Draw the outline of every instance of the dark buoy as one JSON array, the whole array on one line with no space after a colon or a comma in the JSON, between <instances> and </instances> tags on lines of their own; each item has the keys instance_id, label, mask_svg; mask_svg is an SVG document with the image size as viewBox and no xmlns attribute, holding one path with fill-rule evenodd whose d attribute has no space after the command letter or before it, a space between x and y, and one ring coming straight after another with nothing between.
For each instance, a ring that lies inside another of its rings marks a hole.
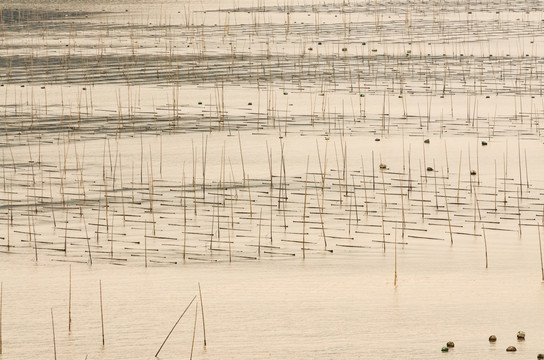
<instances>
[{"instance_id":1,"label":"dark buoy","mask_svg":"<svg viewBox=\"0 0 544 360\"><path fill-rule=\"evenodd\" d=\"M472 175L476 175L476 171L475 170L471 170L470 173Z\"/></svg>"},{"instance_id":2,"label":"dark buoy","mask_svg":"<svg viewBox=\"0 0 544 360\"><path fill-rule=\"evenodd\" d=\"M202 105L202 101L200 101L199 100L198 105Z\"/></svg>"},{"instance_id":3,"label":"dark buoy","mask_svg":"<svg viewBox=\"0 0 544 360\"><path fill-rule=\"evenodd\" d=\"M443 352L448 352L449 350L449 348L445 346L443 346L441 350Z\"/></svg>"},{"instance_id":4,"label":"dark buoy","mask_svg":"<svg viewBox=\"0 0 544 360\"><path fill-rule=\"evenodd\" d=\"M380 169L386 169L387 168L386 164L381 163L379 166Z\"/></svg>"},{"instance_id":5,"label":"dark buoy","mask_svg":"<svg viewBox=\"0 0 544 360\"><path fill-rule=\"evenodd\" d=\"M248 106L251 106L252 104L252 102L248 102Z\"/></svg>"},{"instance_id":6,"label":"dark buoy","mask_svg":"<svg viewBox=\"0 0 544 360\"><path fill-rule=\"evenodd\" d=\"M455 346L453 341L448 341L446 345L447 345L448 348L453 348Z\"/></svg>"},{"instance_id":7,"label":"dark buoy","mask_svg":"<svg viewBox=\"0 0 544 360\"><path fill-rule=\"evenodd\" d=\"M378 142L380 141L380 138L375 138L375 141Z\"/></svg>"},{"instance_id":8,"label":"dark buoy","mask_svg":"<svg viewBox=\"0 0 544 360\"><path fill-rule=\"evenodd\" d=\"M544 359L544 354L540 353L537 355L537 359Z\"/></svg>"},{"instance_id":9,"label":"dark buoy","mask_svg":"<svg viewBox=\"0 0 544 360\"><path fill-rule=\"evenodd\" d=\"M506 350L508 352L513 352L517 351L516 347L514 346L508 346Z\"/></svg>"},{"instance_id":10,"label":"dark buoy","mask_svg":"<svg viewBox=\"0 0 544 360\"><path fill-rule=\"evenodd\" d=\"M427 171L433 171L433 168L429 166L428 168L427 166Z\"/></svg>"},{"instance_id":11,"label":"dark buoy","mask_svg":"<svg viewBox=\"0 0 544 360\"><path fill-rule=\"evenodd\" d=\"M517 335L517 339L520 340L525 340L525 332L523 331L518 331Z\"/></svg>"},{"instance_id":12,"label":"dark buoy","mask_svg":"<svg viewBox=\"0 0 544 360\"><path fill-rule=\"evenodd\" d=\"M489 342L496 342L497 338L495 335L490 335L489 338Z\"/></svg>"},{"instance_id":13,"label":"dark buoy","mask_svg":"<svg viewBox=\"0 0 544 360\"><path fill-rule=\"evenodd\" d=\"M425 138L424 143L429 144L430 143L430 139L426 139Z\"/></svg>"},{"instance_id":14,"label":"dark buoy","mask_svg":"<svg viewBox=\"0 0 544 360\"><path fill-rule=\"evenodd\" d=\"M487 146L487 142L485 141L483 141L481 142L482 146Z\"/></svg>"}]
</instances>

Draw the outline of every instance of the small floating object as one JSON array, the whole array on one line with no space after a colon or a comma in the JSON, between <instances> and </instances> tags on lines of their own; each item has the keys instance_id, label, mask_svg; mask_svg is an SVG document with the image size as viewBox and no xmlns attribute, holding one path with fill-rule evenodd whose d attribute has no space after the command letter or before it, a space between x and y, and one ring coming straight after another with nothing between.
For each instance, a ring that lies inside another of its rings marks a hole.
<instances>
[{"instance_id":1,"label":"small floating object","mask_svg":"<svg viewBox=\"0 0 544 360\"><path fill-rule=\"evenodd\" d=\"M518 331L517 335L517 339L521 340L525 340L525 332L523 331Z\"/></svg>"},{"instance_id":2,"label":"small floating object","mask_svg":"<svg viewBox=\"0 0 544 360\"><path fill-rule=\"evenodd\" d=\"M380 163L379 168L382 169L386 169L387 168L386 164L382 163Z\"/></svg>"},{"instance_id":3,"label":"small floating object","mask_svg":"<svg viewBox=\"0 0 544 360\"><path fill-rule=\"evenodd\" d=\"M433 168L429 166L428 168L427 166L427 171L433 171Z\"/></svg>"},{"instance_id":4,"label":"small floating object","mask_svg":"<svg viewBox=\"0 0 544 360\"><path fill-rule=\"evenodd\" d=\"M486 141L482 141L482 146L487 146L487 142Z\"/></svg>"},{"instance_id":5,"label":"small floating object","mask_svg":"<svg viewBox=\"0 0 544 360\"><path fill-rule=\"evenodd\" d=\"M380 138L375 138L375 141L378 142L380 141Z\"/></svg>"},{"instance_id":6,"label":"small floating object","mask_svg":"<svg viewBox=\"0 0 544 360\"><path fill-rule=\"evenodd\" d=\"M430 143L430 139L426 139L425 138L424 143L429 144Z\"/></svg>"},{"instance_id":7,"label":"small floating object","mask_svg":"<svg viewBox=\"0 0 544 360\"><path fill-rule=\"evenodd\" d=\"M318 42L318 45L322 45L322 42Z\"/></svg>"},{"instance_id":8,"label":"small floating object","mask_svg":"<svg viewBox=\"0 0 544 360\"><path fill-rule=\"evenodd\" d=\"M283 92L283 95L288 95L288 92Z\"/></svg>"},{"instance_id":9,"label":"small floating object","mask_svg":"<svg viewBox=\"0 0 544 360\"><path fill-rule=\"evenodd\" d=\"M347 48L343 47L345 48L342 48L342 51L345 52L347 51Z\"/></svg>"},{"instance_id":10,"label":"small floating object","mask_svg":"<svg viewBox=\"0 0 544 360\"><path fill-rule=\"evenodd\" d=\"M251 106L252 104L252 102L248 102L248 105Z\"/></svg>"},{"instance_id":11,"label":"small floating object","mask_svg":"<svg viewBox=\"0 0 544 360\"><path fill-rule=\"evenodd\" d=\"M448 341L446 345L448 348L453 348L455 346L453 341Z\"/></svg>"},{"instance_id":12,"label":"small floating object","mask_svg":"<svg viewBox=\"0 0 544 360\"><path fill-rule=\"evenodd\" d=\"M362 45L365 46L366 44L366 42L362 42Z\"/></svg>"},{"instance_id":13,"label":"small floating object","mask_svg":"<svg viewBox=\"0 0 544 360\"><path fill-rule=\"evenodd\" d=\"M198 105L202 105L202 101L200 101L199 100Z\"/></svg>"},{"instance_id":14,"label":"small floating object","mask_svg":"<svg viewBox=\"0 0 544 360\"><path fill-rule=\"evenodd\" d=\"M372 52L377 52L377 49L372 49Z\"/></svg>"},{"instance_id":15,"label":"small floating object","mask_svg":"<svg viewBox=\"0 0 544 360\"><path fill-rule=\"evenodd\" d=\"M365 94L362 94L361 92L360 97L365 97Z\"/></svg>"},{"instance_id":16,"label":"small floating object","mask_svg":"<svg viewBox=\"0 0 544 360\"><path fill-rule=\"evenodd\" d=\"M540 353L537 355L537 359L544 359L544 354Z\"/></svg>"},{"instance_id":17,"label":"small floating object","mask_svg":"<svg viewBox=\"0 0 544 360\"><path fill-rule=\"evenodd\" d=\"M308 50L311 51L314 49L311 47L309 47Z\"/></svg>"},{"instance_id":18,"label":"small floating object","mask_svg":"<svg viewBox=\"0 0 544 360\"><path fill-rule=\"evenodd\" d=\"M513 352L517 351L517 350L515 346L508 346L506 349L507 352Z\"/></svg>"},{"instance_id":19,"label":"small floating object","mask_svg":"<svg viewBox=\"0 0 544 360\"><path fill-rule=\"evenodd\" d=\"M472 175L476 175L477 174L475 170L471 170L470 173Z\"/></svg>"},{"instance_id":20,"label":"small floating object","mask_svg":"<svg viewBox=\"0 0 544 360\"><path fill-rule=\"evenodd\" d=\"M489 342L496 342L497 338L495 335L490 335L489 338Z\"/></svg>"},{"instance_id":21,"label":"small floating object","mask_svg":"<svg viewBox=\"0 0 544 360\"><path fill-rule=\"evenodd\" d=\"M443 346L441 349L442 352L448 352L449 350L450 349L446 346Z\"/></svg>"}]
</instances>

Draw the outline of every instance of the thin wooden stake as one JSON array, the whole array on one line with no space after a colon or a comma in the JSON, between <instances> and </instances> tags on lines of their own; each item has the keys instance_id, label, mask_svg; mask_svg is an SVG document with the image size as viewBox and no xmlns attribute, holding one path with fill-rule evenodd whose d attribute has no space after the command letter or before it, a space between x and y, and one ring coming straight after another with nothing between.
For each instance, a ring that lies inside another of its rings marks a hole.
<instances>
[{"instance_id":1,"label":"thin wooden stake","mask_svg":"<svg viewBox=\"0 0 544 360\"><path fill-rule=\"evenodd\" d=\"M542 247L540 230L541 224L540 226L537 222L537 226L539 238L539 250L541 266L542 280L543 282L544 280L544 266L542 252ZM1 300L1 296L0 298ZM0 342L1 344L1 340Z\"/></svg>"},{"instance_id":2,"label":"thin wooden stake","mask_svg":"<svg viewBox=\"0 0 544 360\"><path fill-rule=\"evenodd\" d=\"M302 242L302 247L303 259L305 259L305 242L306 222L306 212L307 192L307 186L309 163L309 154L307 157L307 163L305 181L304 205L303 208L303 221Z\"/></svg>"},{"instance_id":3,"label":"thin wooden stake","mask_svg":"<svg viewBox=\"0 0 544 360\"><path fill-rule=\"evenodd\" d=\"M482 223L482 228L484 240L485 254L486 266L486 270L488 267L488 256L487 245L485 229L485 225L483 224ZM544 281L544 278L543 279Z\"/></svg>"},{"instance_id":4,"label":"thin wooden stake","mask_svg":"<svg viewBox=\"0 0 544 360\"><path fill-rule=\"evenodd\" d=\"M51 307L51 314L52 330L53 340L54 354L54 358L55 360L57 359L56 342L55 329L54 324L54 320L53 311Z\"/></svg>"},{"instance_id":5,"label":"thin wooden stake","mask_svg":"<svg viewBox=\"0 0 544 360\"><path fill-rule=\"evenodd\" d=\"M446 189L445 180L444 176L443 169L441 169L442 171L443 186L444 190L444 195L446 207L448 222L448 224L450 236L451 245L453 245L453 240L451 224L451 219L450 217L448 203Z\"/></svg>"},{"instance_id":6,"label":"thin wooden stake","mask_svg":"<svg viewBox=\"0 0 544 360\"><path fill-rule=\"evenodd\" d=\"M203 327L204 344L204 348L207 344L206 334L205 325L204 310L202 298L202 294L201 290L200 283L198 283L199 290L199 294L201 307L201 311Z\"/></svg>"},{"instance_id":7,"label":"thin wooden stake","mask_svg":"<svg viewBox=\"0 0 544 360\"><path fill-rule=\"evenodd\" d=\"M105 345L104 326L103 306L102 288L101 281L102 280L99 280L99 284L100 300L100 306L101 324L102 339L102 343L103 347Z\"/></svg>"},{"instance_id":8,"label":"thin wooden stake","mask_svg":"<svg viewBox=\"0 0 544 360\"><path fill-rule=\"evenodd\" d=\"M69 266L69 285L68 304L68 330L70 333L71 329L71 308L72 303L71 298L73 297L71 296L72 290L71 292L72 286L72 281L71 263Z\"/></svg>"},{"instance_id":9,"label":"thin wooden stake","mask_svg":"<svg viewBox=\"0 0 544 360\"><path fill-rule=\"evenodd\" d=\"M147 268L147 220L148 219L144 220L144 267Z\"/></svg>"},{"instance_id":10,"label":"thin wooden stake","mask_svg":"<svg viewBox=\"0 0 544 360\"><path fill-rule=\"evenodd\" d=\"M192 360L193 351L194 347L194 343L196 332L196 328L198 313L198 302L196 303L195 314L194 325L193 332L192 343L191 347L190 360Z\"/></svg>"},{"instance_id":11,"label":"thin wooden stake","mask_svg":"<svg viewBox=\"0 0 544 360\"><path fill-rule=\"evenodd\" d=\"M175 328L181 319L192 304L196 298L196 294L191 301L187 306L183 312L175 323L163 342L155 355L157 358L164 345Z\"/></svg>"}]
</instances>

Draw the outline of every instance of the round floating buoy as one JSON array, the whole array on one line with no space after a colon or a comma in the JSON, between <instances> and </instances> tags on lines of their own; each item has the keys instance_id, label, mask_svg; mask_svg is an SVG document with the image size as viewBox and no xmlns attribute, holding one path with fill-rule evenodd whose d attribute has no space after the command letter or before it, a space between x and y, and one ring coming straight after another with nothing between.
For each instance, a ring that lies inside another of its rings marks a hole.
<instances>
[{"instance_id":1,"label":"round floating buoy","mask_svg":"<svg viewBox=\"0 0 544 360\"><path fill-rule=\"evenodd\" d=\"M380 138L375 138L375 141L378 142L380 141Z\"/></svg>"},{"instance_id":2,"label":"round floating buoy","mask_svg":"<svg viewBox=\"0 0 544 360\"><path fill-rule=\"evenodd\" d=\"M476 175L477 174L475 170L471 170L470 173L472 175Z\"/></svg>"},{"instance_id":3,"label":"round floating buoy","mask_svg":"<svg viewBox=\"0 0 544 360\"><path fill-rule=\"evenodd\" d=\"M447 343L447 347L449 348L453 348L455 346L453 341L448 341Z\"/></svg>"},{"instance_id":4,"label":"round floating buoy","mask_svg":"<svg viewBox=\"0 0 544 360\"><path fill-rule=\"evenodd\" d=\"M495 335L490 335L489 338L489 342L496 342L497 338Z\"/></svg>"},{"instance_id":5,"label":"round floating buoy","mask_svg":"<svg viewBox=\"0 0 544 360\"><path fill-rule=\"evenodd\" d=\"M425 138L424 143L429 144L430 143L430 139L426 139Z\"/></svg>"},{"instance_id":6,"label":"round floating buoy","mask_svg":"<svg viewBox=\"0 0 544 360\"><path fill-rule=\"evenodd\" d=\"M427 166L427 171L433 171L433 168L429 166L428 168Z\"/></svg>"},{"instance_id":7,"label":"round floating buoy","mask_svg":"<svg viewBox=\"0 0 544 360\"><path fill-rule=\"evenodd\" d=\"M386 164L381 163L379 166L380 169L386 169L387 168Z\"/></svg>"},{"instance_id":8,"label":"round floating buoy","mask_svg":"<svg viewBox=\"0 0 544 360\"><path fill-rule=\"evenodd\" d=\"M199 100L198 105L202 105L202 101L200 101Z\"/></svg>"},{"instance_id":9,"label":"round floating buoy","mask_svg":"<svg viewBox=\"0 0 544 360\"><path fill-rule=\"evenodd\" d=\"M506 350L508 352L513 352L517 351L516 347L512 346L508 346Z\"/></svg>"},{"instance_id":10,"label":"round floating buoy","mask_svg":"<svg viewBox=\"0 0 544 360\"><path fill-rule=\"evenodd\" d=\"M487 142L485 141L483 141L481 142L482 146L487 146Z\"/></svg>"},{"instance_id":11,"label":"round floating buoy","mask_svg":"<svg viewBox=\"0 0 544 360\"><path fill-rule=\"evenodd\" d=\"M443 347L442 347L441 351L444 352L448 352L449 350L449 348L445 346Z\"/></svg>"},{"instance_id":12,"label":"round floating buoy","mask_svg":"<svg viewBox=\"0 0 544 360\"><path fill-rule=\"evenodd\" d=\"M365 97L365 95L361 93L360 96L361 97Z\"/></svg>"},{"instance_id":13,"label":"round floating buoy","mask_svg":"<svg viewBox=\"0 0 544 360\"><path fill-rule=\"evenodd\" d=\"M525 332L523 331L518 331L517 335L517 339L522 340L526 339L525 338Z\"/></svg>"},{"instance_id":14,"label":"round floating buoy","mask_svg":"<svg viewBox=\"0 0 544 360\"><path fill-rule=\"evenodd\" d=\"M252 104L252 102L248 102L248 105L251 106Z\"/></svg>"}]
</instances>

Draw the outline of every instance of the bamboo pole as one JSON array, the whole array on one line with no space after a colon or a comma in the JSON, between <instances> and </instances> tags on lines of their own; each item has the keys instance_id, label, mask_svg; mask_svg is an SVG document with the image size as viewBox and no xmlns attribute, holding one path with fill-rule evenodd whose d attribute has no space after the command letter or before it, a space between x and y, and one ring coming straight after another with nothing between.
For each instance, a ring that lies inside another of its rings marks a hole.
<instances>
[{"instance_id":1,"label":"bamboo pole","mask_svg":"<svg viewBox=\"0 0 544 360\"><path fill-rule=\"evenodd\" d=\"M101 325L102 343L103 347L105 344L104 325L103 303L102 290L102 283L100 279L99 281L99 285L100 303L100 309Z\"/></svg>"},{"instance_id":2,"label":"bamboo pole","mask_svg":"<svg viewBox=\"0 0 544 360\"><path fill-rule=\"evenodd\" d=\"M450 237L451 245L453 245L453 240L451 224L451 219L450 217L448 203L446 189L445 180L443 171L443 167L441 170L442 171L442 175L444 192L445 203L446 207L448 222L449 231Z\"/></svg>"},{"instance_id":3,"label":"bamboo pole","mask_svg":"<svg viewBox=\"0 0 544 360\"><path fill-rule=\"evenodd\" d=\"M303 221L302 242L302 247L303 259L305 259L305 242L306 222L306 213L307 193L308 176L309 162L309 154L307 157L306 175L305 178L305 191L304 195L303 216Z\"/></svg>"},{"instance_id":4,"label":"bamboo pole","mask_svg":"<svg viewBox=\"0 0 544 360\"><path fill-rule=\"evenodd\" d=\"M397 284L397 233L398 221L397 224L395 227L395 233L394 242L395 240L394 249L394 285L396 288Z\"/></svg>"},{"instance_id":5,"label":"bamboo pole","mask_svg":"<svg viewBox=\"0 0 544 360\"><path fill-rule=\"evenodd\" d=\"M204 348L207 344L206 333L205 323L204 312L204 308L202 298L202 294L201 290L200 283L198 283L199 290L199 294L201 307L201 312L203 328L204 346Z\"/></svg>"},{"instance_id":6,"label":"bamboo pole","mask_svg":"<svg viewBox=\"0 0 544 360\"><path fill-rule=\"evenodd\" d=\"M542 281L544 281L544 266L542 252L542 247L540 230L541 224L540 226L537 222L537 226L539 238L539 252L541 265ZM1 296L0 298L1 300Z\"/></svg>"},{"instance_id":7,"label":"bamboo pole","mask_svg":"<svg viewBox=\"0 0 544 360\"><path fill-rule=\"evenodd\" d=\"M190 360L192 360L193 354L194 344L196 332L196 327L198 315L198 301L196 304L195 310L195 314L194 323L192 340L190 356Z\"/></svg>"},{"instance_id":8,"label":"bamboo pole","mask_svg":"<svg viewBox=\"0 0 544 360\"><path fill-rule=\"evenodd\" d=\"M189 308L196 298L196 295L195 295L178 319L175 323L163 342L155 355L157 358L164 345L175 328L181 319Z\"/></svg>"},{"instance_id":9,"label":"bamboo pole","mask_svg":"<svg viewBox=\"0 0 544 360\"><path fill-rule=\"evenodd\" d=\"M486 225L482 224L482 228L484 240L485 254L486 266L486 270L488 267L488 258L487 243L485 230L485 226ZM543 279L544 281L544 278Z\"/></svg>"},{"instance_id":10,"label":"bamboo pole","mask_svg":"<svg viewBox=\"0 0 544 360\"><path fill-rule=\"evenodd\" d=\"M54 324L54 320L53 311L51 307L51 314L52 332L53 340L54 358L55 360L57 359L56 342L55 329Z\"/></svg>"},{"instance_id":11,"label":"bamboo pole","mask_svg":"<svg viewBox=\"0 0 544 360\"><path fill-rule=\"evenodd\" d=\"M68 330L70 333L71 329L71 325L72 319L71 315L72 301L72 280L71 263L69 266L69 285L68 304Z\"/></svg>"}]
</instances>

